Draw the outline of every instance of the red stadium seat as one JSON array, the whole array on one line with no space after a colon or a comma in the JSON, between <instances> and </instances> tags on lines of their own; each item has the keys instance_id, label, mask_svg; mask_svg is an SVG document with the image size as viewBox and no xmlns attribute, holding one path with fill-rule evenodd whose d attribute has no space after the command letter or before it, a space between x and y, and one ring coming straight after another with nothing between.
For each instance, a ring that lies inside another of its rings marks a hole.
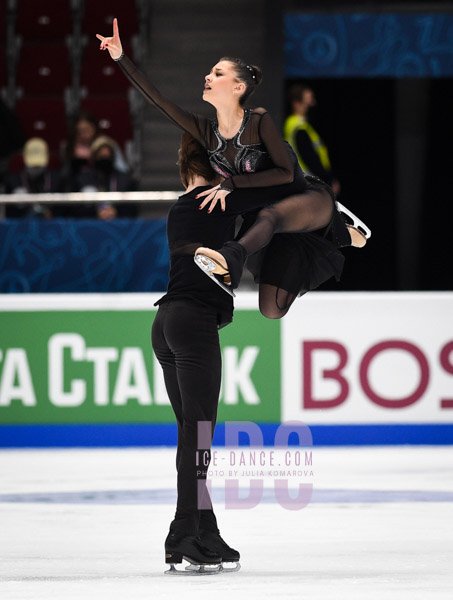
<instances>
[{"instance_id":1,"label":"red stadium seat","mask_svg":"<svg viewBox=\"0 0 453 600\"><path fill-rule=\"evenodd\" d=\"M16 114L27 138L34 137L41 137L47 141L51 149L58 149L62 141L66 140L67 136L67 124L64 103L61 96L36 96L34 97L27 97L17 101L15 109Z\"/></svg>"},{"instance_id":2,"label":"red stadium seat","mask_svg":"<svg viewBox=\"0 0 453 600\"><path fill-rule=\"evenodd\" d=\"M118 18L120 30L123 40L137 32L138 28L138 23L135 5L135 2L124 2L124 0L91 0L85 3L85 8L82 27L82 32L93 36L97 33L106 36L111 35L113 17Z\"/></svg>"},{"instance_id":3,"label":"red stadium seat","mask_svg":"<svg viewBox=\"0 0 453 600\"><path fill-rule=\"evenodd\" d=\"M41 43L24 43L22 49L18 68L17 85L23 88L26 93L38 93L49 94L61 92L71 83L71 69L67 47L61 43L47 44Z\"/></svg>"},{"instance_id":4,"label":"red stadium seat","mask_svg":"<svg viewBox=\"0 0 453 600\"><path fill-rule=\"evenodd\" d=\"M127 90L131 85L118 66L110 57L107 52L103 52L99 50L99 44L89 44L84 51L81 73L81 85L86 88L91 93L100 93L123 92ZM126 53L130 56L130 50L126 48Z\"/></svg>"},{"instance_id":5,"label":"red stadium seat","mask_svg":"<svg viewBox=\"0 0 453 600\"><path fill-rule=\"evenodd\" d=\"M60 39L71 33L72 29L72 21L69 0L20 0L18 4L16 28L16 32L21 35L27 40L42 39Z\"/></svg>"},{"instance_id":6,"label":"red stadium seat","mask_svg":"<svg viewBox=\"0 0 453 600\"><path fill-rule=\"evenodd\" d=\"M81 109L91 112L99 121L99 127L102 133L111 137L124 147L125 142L132 139L132 128L129 103L127 99L124 95L116 96L108 95L104 96L99 95L95 96L90 96L82 101L81 105Z\"/></svg>"}]
</instances>

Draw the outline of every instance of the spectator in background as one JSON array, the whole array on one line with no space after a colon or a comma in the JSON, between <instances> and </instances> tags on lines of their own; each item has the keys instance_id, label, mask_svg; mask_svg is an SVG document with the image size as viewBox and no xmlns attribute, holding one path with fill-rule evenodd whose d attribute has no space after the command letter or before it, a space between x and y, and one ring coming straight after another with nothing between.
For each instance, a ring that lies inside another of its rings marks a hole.
<instances>
[{"instance_id":1,"label":"spectator in background","mask_svg":"<svg viewBox=\"0 0 453 600\"><path fill-rule=\"evenodd\" d=\"M58 173L49 167L49 150L48 145L44 139L40 138L30 138L24 146L23 155L24 169L20 171L10 174L7 184L7 192L14 194L24 194L53 193L58 191L60 182ZM9 205L6 212L7 217L17 218L18 217L39 217L50 218L53 216L51 207L39 204L27 204Z\"/></svg>"},{"instance_id":2,"label":"spectator in background","mask_svg":"<svg viewBox=\"0 0 453 600\"><path fill-rule=\"evenodd\" d=\"M93 141L90 152L90 169L84 172L80 178L80 188L82 192L87 187L94 188L98 191L130 191L134 190L136 186L129 174L121 171L116 168L116 156L119 150L118 144L111 138L107 136L100 136Z\"/></svg>"},{"instance_id":3,"label":"spectator in background","mask_svg":"<svg viewBox=\"0 0 453 600\"><path fill-rule=\"evenodd\" d=\"M80 175L80 192L121 192L132 191L136 189L136 184L129 174L118 170L115 166L116 160L116 156L119 151L118 145L112 138L105 136L100 136L93 141L91 148L90 164L91 168ZM125 203L118 203L114 205L107 203L97 204L97 217L104 220L108 220L118 217L133 217L137 215L137 210L135 204Z\"/></svg>"},{"instance_id":4,"label":"spectator in background","mask_svg":"<svg viewBox=\"0 0 453 600\"><path fill-rule=\"evenodd\" d=\"M72 128L66 148L65 164L62 171L62 175L61 192L77 192L80 188L80 183L79 179L90 167L89 163L91 154L91 146L93 141L99 134L98 124L94 116L87 112L81 112L76 118Z\"/></svg>"},{"instance_id":5,"label":"spectator in background","mask_svg":"<svg viewBox=\"0 0 453 600\"><path fill-rule=\"evenodd\" d=\"M300 165L304 172L318 177L330 185L337 196L340 191L340 183L335 178L332 173L330 160L327 148L316 131L308 121L309 110L316 105L316 99L313 91L310 87L303 84L293 84L289 90L289 97L292 113L286 120L284 126L284 136L296 152Z\"/></svg>"}]
</instances>

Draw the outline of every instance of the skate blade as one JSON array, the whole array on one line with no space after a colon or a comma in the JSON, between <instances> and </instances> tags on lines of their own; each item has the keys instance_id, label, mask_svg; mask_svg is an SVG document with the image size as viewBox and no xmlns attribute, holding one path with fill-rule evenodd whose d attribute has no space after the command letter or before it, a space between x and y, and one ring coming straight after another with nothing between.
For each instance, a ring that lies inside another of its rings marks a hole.
<instances>
[{"instance_id":1,"label":"skate blade","mask_svg":"<svg viewBox=\"0 0 453 600\"><path fill-rule=\"evenodd\" d=\"M221 568L222 572L226 573L231 572L236 572L240 570L241 566L239 562L223 562Z\"/></svg>"},{"instance_id":2,"label":"skate blade","mask_svg":"<svg viewBox=\"0 0 453 600\"><path fill-rule=\"evenodd\" d=\"M351 219L352 223L345 223L348 225L359 234L362 236L362 241L364 237L365 239L360 247L364 246L366 242L371 236L371 230L367 227L365 223L358 218L355 214L339 202L336 202L339 212L347 216ZM350 230L351 236L352 238L352 233Z\"/></svg>"},{"instance_id":3,"label":"skate blade","mask_svg":"<svg viewBox=\"0 0 453 600\"><path fill-rule=\"evenodd\" d=\"M236 572L240 570L241 566L239 562L233 562L223 562L220 567L219 571L220 571L224 573L232 572ZM199 565L191 564L187 566L186 565L185 570L188 571L198 571L199 567Z\"/></svg>"},{"instance_id":4,"label":"skate blade","mask_svg":"<svg viewBox=\"0 0 453 600\"><path fill-rule=\"evenodd\" d=\"M164 574L173 575L192 576L196 576L213 575L221 573L222 571L221 565L198 565L191 563L184 570L176 568L175 564L171 563L170 565L170 569L164 572Z\"/></svg>"},{"instance_id":5,"label":"skate blade","mask_svg":"<svg viewBox=\"0 0 453 600\"><path fill-rule=\"evenodd\" d=\"M216 263L211 259L201 254L199 254L194 256L194 261L197 266L218 285L225 291L233 297L235 297L233 290L227 285L220 281L213 272L217 267Z\"/></svg>"}]
</instances>

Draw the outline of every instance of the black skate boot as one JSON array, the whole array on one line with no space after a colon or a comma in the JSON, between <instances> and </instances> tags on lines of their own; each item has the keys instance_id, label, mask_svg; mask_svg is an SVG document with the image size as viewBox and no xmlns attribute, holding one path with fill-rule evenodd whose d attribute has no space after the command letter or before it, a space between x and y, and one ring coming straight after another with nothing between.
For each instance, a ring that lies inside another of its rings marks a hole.
<instances>
[{"instance_id":1,"label":"black skate boot","mask_svg":"<svg viewBox=\"0 0 453 600\"><path fill-rule=\"evenodd\" d=\"M197 249L194 258L195 263L214 281L232 296L235 296L232 290L238 287L241 278L244 265L247 256L244 248L237 242L233 241L229 241L218 251L207 248L201 247Z\"/></svg>"},{"instance_id":2,"label":"black skate boot","mask_svg":"<svg viewBox=\"0 0 453 600\"><path fill-rule=\"evenodd\" d=\"M188 535L170 530L165 542L165 562L170 565L170 569L164 572L167 574L182 574L189 575L213 574L221 572L221 556L204 545L198 537L194 535ZM183 559L189 562L191 566L191 570L177 570L175 564L181 564Z\"/></svg>"},{"instance_id":3,"label":"black skate boot","mask_svg":"<svg viewBox=\"0 0 453 600\"><path fill-rule=\"evenodd\" d=\"M222 564L222 571L227 572L232 572L240 570L240 553L236 550L228 546L219 533L207 530L199 530L199 537L204 546L217 553L221 556ZM231 566L224 564L222 563L231 563Z\"/></svg>"}]
</instances>

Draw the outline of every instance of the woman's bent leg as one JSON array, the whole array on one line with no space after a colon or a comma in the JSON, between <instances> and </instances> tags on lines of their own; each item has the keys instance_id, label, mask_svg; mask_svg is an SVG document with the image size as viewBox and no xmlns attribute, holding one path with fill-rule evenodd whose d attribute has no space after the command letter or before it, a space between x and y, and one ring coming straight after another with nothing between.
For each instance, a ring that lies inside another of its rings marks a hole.
<instances>
[{"instance_id":1,"label":"woman's bent leg","mask_svg":"<svg viewBox=\"0 0 453 600\"><path fill-rule=\"evenodd\" d=\"M307 190L305 193L290 197L259 211L255 224L237 241L245 250L247 255L253 254L268 244L275 233L296 233L311 232L328 226L335 208L330 194L324 190Z\"/></svg>"},{"instance_id":2,"label":"woman's bent leg","mask_svg":"<svg viewBox=\"0 0 453 600\"><path fill-rule=\"evenodd\" d=\"M280 319L286 315L297 295L279 287L268 284L259 284L259 309L262 315L270 319Z\"/></svg>"},{"instance_id":3,"label":"woman's bent leg","mask_svg":"<svg viewBox=\"0 0 453 600\"><path fill-rule=\"evenodd\" d=\"M261 210L258 214L255 222L238 241L227 242L219 251L201 247L197 249L196 253L213 260L219 266L212 272L221 275L230 274L231 288L238 287L246 258L268 245L276 233L299 233L316 231L330 224L335 208L331 195L325 190L309 189L303 193L295 195L280 201Z\"/></svg>"}]
</instances>

